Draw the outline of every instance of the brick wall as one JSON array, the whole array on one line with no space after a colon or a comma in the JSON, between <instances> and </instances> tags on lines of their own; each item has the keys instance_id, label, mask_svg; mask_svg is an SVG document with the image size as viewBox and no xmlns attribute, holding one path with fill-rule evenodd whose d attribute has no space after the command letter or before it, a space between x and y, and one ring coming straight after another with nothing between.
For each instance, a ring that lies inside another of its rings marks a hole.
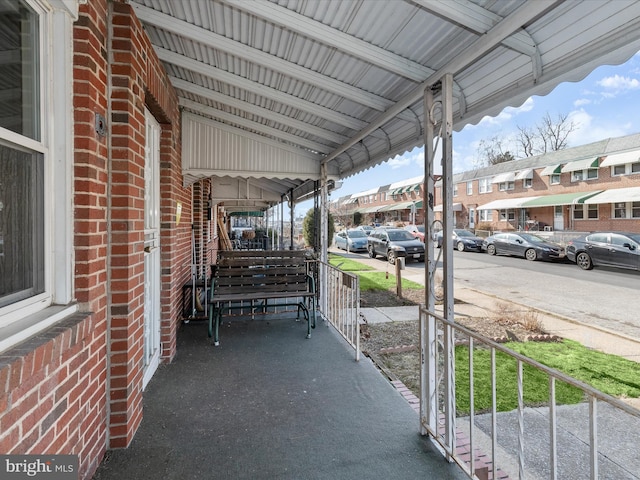
<instances>
[{"instance_id":1,"label":"brick wall","mask_svg":"<svg viewBox=\"0 0 640 480\"><path fill-rule=\"evenodd\" d=\"M145 108L149 109L160 124L161 334L162 360L169 361L175 357L177 328L181 321L181 286L188 280L191 245L191 191L183 186L181 171L181 132L177 96L130 5L123 0L94 0L82 4L73 34L74 142L74 295L83 313L78 313L0 355L0 453L54 453L77 454L80 458L80 478L91 478L108 448L126 447L131 441L142 419L144 264L144 188ZM106 119L107 134L96 133L96 114Z\"/></svg>"}]
</instances>

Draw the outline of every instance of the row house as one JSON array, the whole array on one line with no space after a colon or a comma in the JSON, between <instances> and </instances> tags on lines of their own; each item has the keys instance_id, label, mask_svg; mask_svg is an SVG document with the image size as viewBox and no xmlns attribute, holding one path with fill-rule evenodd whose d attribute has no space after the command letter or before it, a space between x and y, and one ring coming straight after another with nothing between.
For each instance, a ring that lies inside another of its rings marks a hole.
<instances>
[{"instance_id":1,"label":"row house","mask_svg":"<svg viewBox=\"0 0 640 480\"><path fill-rule=\"evenodd\" d=\"M453 175L453 209L454 221L457 228L492 230L579 231L612 230L640 232L640 134L607 139L590 144L490 166ZM364 217L363 224L373 221L411 223L423 223L423 177L416 177L342 198L343 205L349 205L348 213L360 212ZM437 178L435 204L436 220L442 211L442 195L441 182Z\"/></svg>"},{"instance_id":2,"label":"row house","mask_svg":"<svg viewBox=\"0 0 640 480\"><path fill-rule=\"evenodd\" d=\"M453 180L453 197L456 225L461 228L500 230L594 231L599 230L615 230L640 232L640 133L623 137L607 139L578 147L553 152L546 154L508 162L454 175Z\"/></svg>"}]
</instances>

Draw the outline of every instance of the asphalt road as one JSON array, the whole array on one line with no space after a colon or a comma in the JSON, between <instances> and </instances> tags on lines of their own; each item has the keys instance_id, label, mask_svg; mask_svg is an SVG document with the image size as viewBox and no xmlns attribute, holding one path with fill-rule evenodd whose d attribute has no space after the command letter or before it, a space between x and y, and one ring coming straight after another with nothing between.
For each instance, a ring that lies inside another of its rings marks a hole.
<instances>
[{"instance_id":1,"label":"asphalt road","mask_svg":"<svg viewBox=\"0 0 640 480\"><path fill-rule=\"evenodd\" d=\"M582 270L570 262L562 263L536 261L532 262L514 257L492 256L483 253L463 252L454 251L454 296L456 285L461 285L527 306L640 340L640 273L621 269L598 268L588 271ZM424 263L408 262L404 273L406 277L424 284ZM352 254L359 260L383 271L393 271L394 267L381 258L369 259L367 254Z\"/></svg>"}]
</instances>

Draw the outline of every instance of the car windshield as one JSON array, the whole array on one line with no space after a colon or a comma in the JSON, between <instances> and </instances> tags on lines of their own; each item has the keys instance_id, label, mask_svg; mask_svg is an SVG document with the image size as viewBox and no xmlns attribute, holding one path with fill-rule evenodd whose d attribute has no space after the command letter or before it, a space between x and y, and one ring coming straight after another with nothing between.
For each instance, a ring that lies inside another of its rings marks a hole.
<instances>
[{"instance_id":1,"label":"car windshield","mask_svg":"<svg viewBox=\"0 0 640 480\"><path fill-rule=\"evenodd\" d=\"M363 238L367 236L364 231L360 230L354 230L348 232L348 236L351 238Z\"/></svg>"},{"instance_id":2,"label":"car windshield","mask_svg":"<svg viewBox=\"0 0 640 480\"><path fill-rule=\"evenodd\" d=\"M395 241L414 240L414 239L413 235L409 232L404 230L398 230L396 231L390 231L388 232L389 238L391 241Z\"/></svg>"},{"instance_id":3,"label":"car windshield","mask_svg":"<svg viewBox=\"0 0 640 480\"><path fill-rule=\"evenodd\" d=\"M524 234L519 234L520 237L527 241L531 243L544 243L548 241L540 237L530 234L522 233Z\"/></svg>"},{"instance_id":4,"label":"car windshield","mask_svg":"<svg viewBox=\"0 0 640 480\"><path fill-rule=\"evenodd\" d=\"M467 230L454 230L455 234L460 237L475 237L475 235L471 232Z\"/></svg>"}]
</instances>

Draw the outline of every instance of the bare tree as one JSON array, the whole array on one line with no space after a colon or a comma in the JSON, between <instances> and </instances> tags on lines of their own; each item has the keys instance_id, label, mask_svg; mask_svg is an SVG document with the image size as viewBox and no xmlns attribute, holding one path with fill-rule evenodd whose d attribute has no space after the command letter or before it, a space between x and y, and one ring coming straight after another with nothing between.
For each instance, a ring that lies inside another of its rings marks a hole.
<instances>
[{"instance_id":1,"label":"bare tree","mask_svg":"<svg viewBox=\"0 0 640 480\"><path fill-rule=\"evenodd\" d=\"M574 121L568 121L568 115L564 114L559 114L556 120L553 120L548 112L547 112L540 122L532 128L518 126L519 133L516 138L519 152L524 157L528 157L567 148L567 138L576 128Z\"/></svg>"},{"instance_id":2,"label":"bare tree","mask_svg":"<svg viewBox=\"0 0 640 480\"><path fill-rule=\"evenodd\" d=\"M503 145L505 139L503 139L497 135L487 140L482 140L479 142L477 150L480 161L479 162L481 166L487 166L494 165L508 161L514 160L515 158L511 152L505 149Z\"/></svg>"}]
</instances>

